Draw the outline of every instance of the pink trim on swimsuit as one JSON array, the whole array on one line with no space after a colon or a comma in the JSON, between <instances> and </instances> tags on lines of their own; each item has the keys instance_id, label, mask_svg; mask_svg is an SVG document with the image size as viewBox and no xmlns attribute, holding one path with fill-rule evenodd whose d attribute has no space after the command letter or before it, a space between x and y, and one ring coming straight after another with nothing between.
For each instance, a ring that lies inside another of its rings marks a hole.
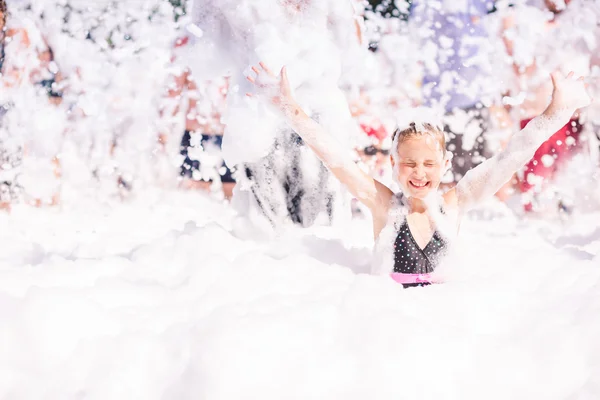
<instances>
[{"instance_id":1,"label":"pink trim on swimsuit","mask_svg":"<svg viewBox=\"0 0 600 400\"><path fill-rule=\"evenodd\" d=\"M413 284L428 283L432 283L431 275L426 273L424 274L412 274L396 273L392 273L390 276L397 282L403 284Z\"/></svg>"}]
</instances>

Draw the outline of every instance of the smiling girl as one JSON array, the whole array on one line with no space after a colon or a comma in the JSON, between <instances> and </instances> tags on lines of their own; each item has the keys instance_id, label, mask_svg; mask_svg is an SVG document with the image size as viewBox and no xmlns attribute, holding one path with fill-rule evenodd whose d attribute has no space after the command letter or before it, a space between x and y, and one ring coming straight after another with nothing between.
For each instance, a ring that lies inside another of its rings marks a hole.
<instances>
[{"instance_id":1,"label":"smiling girl","mask_svg":"<svg viewBox=\"0 0 600 400\"><path fill-rule=\"evenodd\" d=\"M495 193L521 168L529 161L539 146L570 119L576 110L590 104L591 100L586 91L583 78L575 79L572 72L566 78L556 73L551 76L554 89L550 104L540 116L534 119L522 130L513 136L504 150L468 172L454 188L440 195L438 189L441 178L451 165L446 153L444 132L430 123L411 123L407 129L397 129L394 135L391 156L395 180L401 188L401 193L395 194L390 189L361 170L338 142L304 112L293 97L285 66L277 76L263 63L252 68L255 75L246 77L256 87L258 96L276 107L283 115L286 121L353 195L371 210L373 221L373 231L375 240L394 250L374 268L374 272L391 274L394 279L406 287L431 284L431 275L447 245L448 229L441 229L449 220L452 231L457 232L462 217L469 209Z\"/></svg>"}]
</instances>

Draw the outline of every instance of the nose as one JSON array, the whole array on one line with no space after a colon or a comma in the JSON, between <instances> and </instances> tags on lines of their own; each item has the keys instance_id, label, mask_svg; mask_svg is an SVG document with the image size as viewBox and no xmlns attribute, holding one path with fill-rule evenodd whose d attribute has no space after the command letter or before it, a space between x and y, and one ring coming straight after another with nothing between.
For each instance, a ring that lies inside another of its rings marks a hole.
<instances>
[{"instance_id":1,"label":"nose","mask_svg":"<svg viewBox=\"0 0 600 400\"><path fill-rule=\"evenodd\" d=\"M425 178L425 170L424 166L420 165L415 168L415 173L414 171L415 176L417 179L421 179Z\"/></svg>"}]
</instances>

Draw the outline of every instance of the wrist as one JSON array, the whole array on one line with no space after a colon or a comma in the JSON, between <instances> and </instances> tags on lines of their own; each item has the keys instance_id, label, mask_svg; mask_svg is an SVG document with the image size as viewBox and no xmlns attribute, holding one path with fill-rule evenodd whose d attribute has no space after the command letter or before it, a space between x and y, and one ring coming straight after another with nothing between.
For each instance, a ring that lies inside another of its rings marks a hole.
<instances>
[{"instance_id":1,"label":"wrist","mask_svg":"<svg viewBox=\"0 0 600 400\"><path fill-rule=\"evenodd\" d=\"M290 100L284 101L280 104L280 108L286 118L291 119L292 119L301 115L305 114L304 112L298 103L292 99L288 99Z\"/></svg>"},{"instance_id":2,"label":"wrist","mask_svg":"<svg viewBox=\"0 0 600 400\"><path fill-rule=\"evenodd\" d=\"M549 118L563 118L569 120L576 110L570 107L562 107L551 103L546 109L543 113L543 115Z\"/></svg>"}]
</instances>

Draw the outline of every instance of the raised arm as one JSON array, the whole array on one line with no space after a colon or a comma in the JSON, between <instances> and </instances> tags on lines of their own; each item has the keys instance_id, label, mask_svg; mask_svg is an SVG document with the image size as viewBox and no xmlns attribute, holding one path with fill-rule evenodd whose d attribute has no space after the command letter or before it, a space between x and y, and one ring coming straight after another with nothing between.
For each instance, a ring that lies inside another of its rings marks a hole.
<instances>
[{"instance_id":1,"label":"raised arm","mask_svg":"<svg viewBox=\"0 0 600 400\"><path fill-rule=\"evenodd\" d=\"M588 106L592 101L587 93L583 78L575 79L572 72L566 78L555 72L552 76L552 82L554 87L551 103L543 113L534 119L523 129L512 137L503 151L468 172L457 184L456 193L459 208L462 213L472 207L485 198L493 196L502 186L512 178L513 174L525 166L540 146L567 123L577 109Z\"/></svg>"},{"instance_id":2,"label":"raised arm","mask_svg":"<svg viewBox=\"0 0 600 400\"><path fill-rule=\"evenodd\" d=\"M354 196L371 210L374 215L386 214L393 194L391 190L362 171L351 158L347 149L321 126L306 114L296 102L292 95L285 67L281 71L278 77L270 71L263 62L259 67L251 67L257 76L246 78L257 87L259 95L267 98L282 114L288 124L314 152L341 183L345 185Z\"/></svg>"}]
</instances>

